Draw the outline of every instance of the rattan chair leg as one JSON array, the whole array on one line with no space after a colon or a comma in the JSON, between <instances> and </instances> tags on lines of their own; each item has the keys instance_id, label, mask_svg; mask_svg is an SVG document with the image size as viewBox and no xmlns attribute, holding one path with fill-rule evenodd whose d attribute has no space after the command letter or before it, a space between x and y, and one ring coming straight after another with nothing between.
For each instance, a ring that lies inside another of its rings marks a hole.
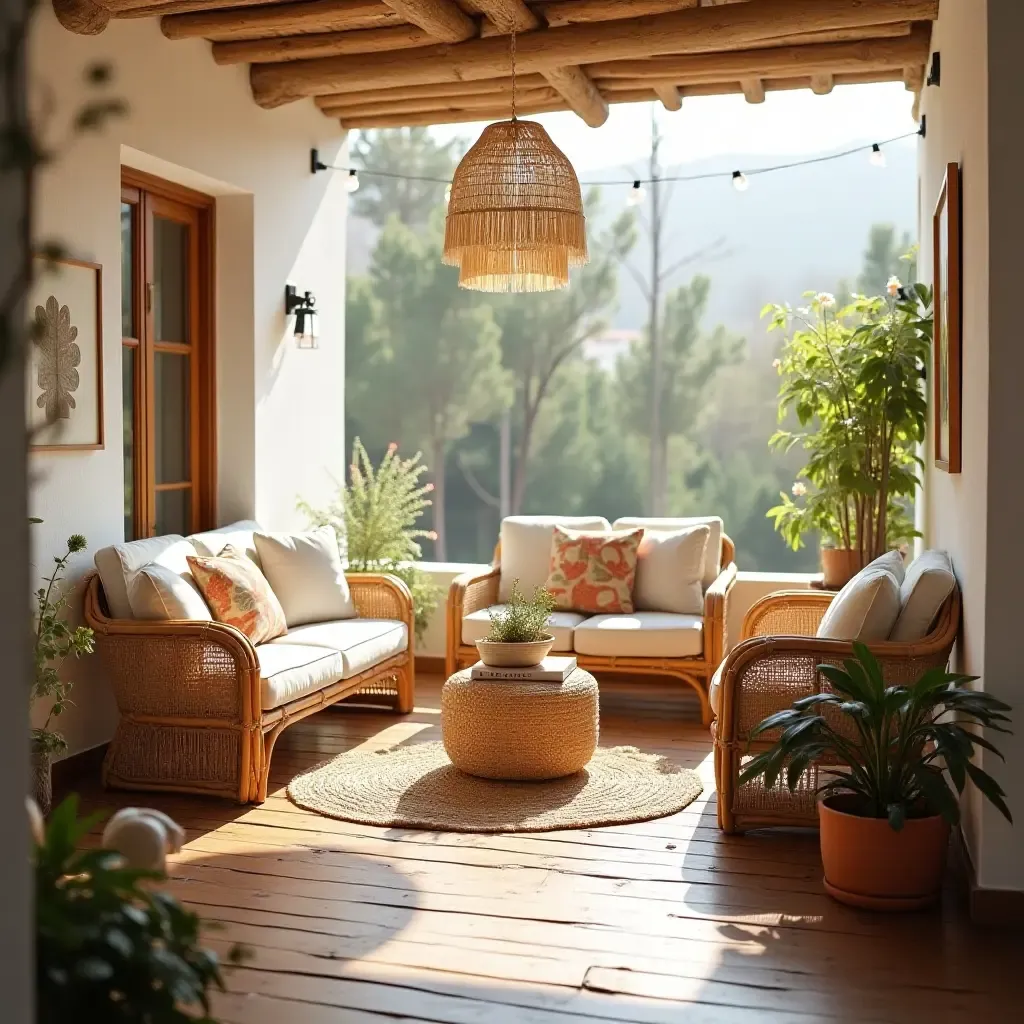
<instances>
[{"instance_id":1,"label":"rattan chair leg","mask_svg":"<svg viewBox=\"0 0 1024 1024\"><path fill-rule=\"evenodd\" d=\"M396 681L397 689L396 711L401 714L407 714L413 711L415 704L415 671L413 659L411 657L409 663L399 671Z\"/></svg>"}]
</instances>

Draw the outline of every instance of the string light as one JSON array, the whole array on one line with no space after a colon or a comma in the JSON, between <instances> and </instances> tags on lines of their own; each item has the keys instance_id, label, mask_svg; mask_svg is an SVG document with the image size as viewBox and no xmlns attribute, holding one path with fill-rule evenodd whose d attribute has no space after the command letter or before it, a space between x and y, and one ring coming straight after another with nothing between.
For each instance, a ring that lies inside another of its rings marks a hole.
<instances>
[{"instance_id":1,"label":"string light","mask_svg":"<svg viewBox=\"0 0 1024 1024\"><path fill-rule=\"evenodd\" d=\"M354 193L360 188L360 183L357 170L355 168L351 168L348 172L346 187L349 194Z\"/></svg>"},{"instance_id":2,"label":"string light","mask_svg":"<svg viewBox=\"0 0 1024 1024\"><path fill-rule=\"evenodd\" d=\"M739 170L735 170L732 174L732 183L737 192L745 192L749 187L749 180L743 172Z\"/></svg>"},{"instance_id":3,"label":"string light","mask_svg":"<svg viewBox=\"0 0 1024 1024\"><path fill-rule=\"evenodd\" d=\"M448 206L451 198L452 189L451 184L448 184L445 189L444 196L444 200L445 206Z\"/></svg>"},{"instance_id":4,"label":"string light","mask_svg":"<svg viewBox=\"0 0 1024 1024\"><path fill-rule=\"evenodd\" d=\"M642 185L640 180L635 179L626 200L626 205L630 207L635 207L641 205L644 201L646 196L646 192Z\"/></svg>"},{"instance_id":5,"label":"string light","mask_svg":"<svg viewBox=\"0 0 1024 1024\"><path fill-rule=\"evenodd\" d=\"M880 168L885 168L887 163L886 157L879 144L875 142L872 146L869 161L874 166Z\"/></svg>"}]
</instances>

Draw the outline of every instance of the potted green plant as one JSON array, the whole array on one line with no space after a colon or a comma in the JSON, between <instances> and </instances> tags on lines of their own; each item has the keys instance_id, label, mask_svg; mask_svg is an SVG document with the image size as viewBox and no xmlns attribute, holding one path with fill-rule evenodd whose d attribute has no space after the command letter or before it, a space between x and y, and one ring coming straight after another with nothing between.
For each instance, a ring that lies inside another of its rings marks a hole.
<instances>
[{"instance_id":1,"label":"potted green plant","mask_svg":"<svg viewBox=\"0 0 1024 1024\"><path fill-rule=\"evenodd\" d=\"M530 667L539 665L550 651L555 639L548 629L548 621L555 604L554 597L546 588L538 586L530 599L523 595L516 578L504 607L490 611L491 630L485 639L475 642L483 664L499 667Z\"/></svg>"},{"instance_id":2,"label":"potted green plant","mask_svg":"<svg viewBox=\"0 0 1024 1024\"><path fill-rule=\"evenodd\" d=\"M831 683L831 690L796 700L791 707L765 718L751 733L751 738L777 731L775 742L744 765L739 776L741 786L762 777L768 789L782 781L793 791L800 783L802 774L813 763L825 761L818 790L821 852L827 891L843 903L875 909L913 909L933 903L940 891L950 826L959 823L959 797L969 780L1009 821L1013 821L998 782L971 760L977 747L1002 757L980 729L1007 734L1008 706L990 695L965 686L976 678L932 668L911 685L886 686L880 664L865 644L854 644L855 658L844 661L844 668L823 664L817 668Z\"/></svg>"},{"instance_id":3,"label":"potted green plant","mask_svg":"<svg viewBox=\"0 0 1024 1024\"><path fill-rule=\"evenodd\" d=\"M799 446L808 458L791 493L766 514L792 549L801 547L807 534L816 532L823 541L822 557L827 586L839 587L867 563L917 534L908 508L919 484L917 447L925 433L927 404L922 382L932 340L932 291L921 283L905 289L892 277L885 297L857 297L838 310L833 295L808 293L809 305L795 311L784 305L767 305L761 315L770 317L769 329L788 332L776 367L780 376L779 419L795 416L797 429L780 428L769 441L771 448L785 452Z\"/></svg>"},{"instance_id":4,"label":"potted green plant","mask_svg":"<svg viewBox=\"0 0 1024 1024\"><path fill-rule=\"evenodd\" d=\"M166 881L164 873L131 868L120 854L107 849L77 849L84 838L103 817L102 813L79 820L77 796L70 796L55 809L45 831L40 817L35 818L36 1020L41 1024L63 1024L70 1021L185 1024L201 1020L212 1024L209 992L224 987L218 955L201 945L199 916L183 908L173 896L157 890L154 884ZM249 954L245 948L234 944L227 955L230 963L239 963Z\"/></svg>"},{"instance_id":5,"label":"potted green plant","mask_svg":"<svg viewBox=\"0 0 1024 1024\"><path fill-rule=\"evenodd\" d=\"M51 768L53 760L68 749L62 733L50 727L71 705L70 694L73 684L61 676L61 670L69 657L77 658L93 651L93 630L84 626L71 626L65 619L70 594L64 577L70 557L88 546L85 537L76 533L68 538L65 554L54 557L55 566L51 575L43 580L45 585L36 591L36 625L33 648L34 654L33 701L51 701L43 725L32 730L31 745L33 790L36 801L43 813L48 813L52 802Z\"/></svg>"},{"instance_id":6,"label":"potted green plant","mask_svg":"<svg viewBox=\"0 0 1024 1024\"><path fill-rule=\"evenodd\" d=\"M337 500L324 509L314 509L307 502L299 501L299 508L314 526L331 525L347 560L347 572L389 573L403 580L409 588L413 602L417 637L421 639L442 593L441 589L416 563L423 557L419 539L436 539L434 532L418 529L415 524L432 502L426 496L435 489L432 483L421 484L420 479L428 468L422 464L420 452L409 458L401 458L394 443L389 446L379 465L375 467L358 436L354 441L349 485L339 484Z\"/></svg>"}]
</instances>

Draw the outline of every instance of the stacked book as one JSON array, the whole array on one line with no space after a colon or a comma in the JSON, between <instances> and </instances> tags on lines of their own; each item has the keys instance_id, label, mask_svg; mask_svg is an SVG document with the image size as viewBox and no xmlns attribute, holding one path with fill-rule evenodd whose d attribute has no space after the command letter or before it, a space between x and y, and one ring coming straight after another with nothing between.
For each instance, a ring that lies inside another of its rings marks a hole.
<instances>
[{"instance_id":1,"label":"stacked book","mask_svg":"<svg viewBox=\"0 0 1024 1024\"><path fill-rule=\"evenodd\" d=\"M578 666L575 657L564 657L548 656L539 665L528 667L503 667L489 666L479 661L471 667L471 678L476 680L530 682L546 682L563 683Z\"/></svg>"}]
</instances>

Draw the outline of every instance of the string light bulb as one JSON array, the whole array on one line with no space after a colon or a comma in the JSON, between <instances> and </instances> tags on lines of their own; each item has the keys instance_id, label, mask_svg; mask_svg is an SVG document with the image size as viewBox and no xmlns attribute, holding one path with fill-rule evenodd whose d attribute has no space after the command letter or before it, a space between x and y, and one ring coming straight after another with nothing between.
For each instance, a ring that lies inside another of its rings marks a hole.
<instances>
[{"instance_id":1,"label":"string light bulb","mask_svg":"<svg viewBox=\"0 0 1024 1024\"><path fill-rule=\"evenodd\" d=\"M630 207L636 207L640 205L644 202L646 196L646 192L642 185L640 180L634 180L632 187L627 197L626 205Z\"/></svg>"},{"instance_id":2,"label":"string light bulb","mask_svg":"<svg viewBox=\"0 0 1024 1024\"><path fill-rule=\"evenodd\" d=\"M732 173L732 179L733 187L739 192L745 192L749 187L749 180L742 171L737 170Z\"/></svg>"},{"instance_id":3,"label":"string light bulb","mask_svg":"<svg viewBox=\"0 0 1024 1024\"><path fill-rule=\"evenodd\" d=\"M348 193L354 193L360 188L360 183L357 170L353 168L348 170L348 175L346 181L346 188Z\"/></svg>"},{"instance_id":4,"label":"string light bulb","mask_svg":"<svg viewBox=\"0 0 1024 1024\"><path fill-rule=\"evenodd\" d=\"M885 168L887 164L887 159L879 143L873 143L869 157L869 161L871 165L880 168Z\"/></svg>"},{"instance_id":5,"label":"string light bulb","mask_svg":"<svg viewBox=\"0 0 1024 1024\"><path fill-rule=\"evenodd\" d=\"M444 196L444 201L446 208L449 204L451 198L452 188L451 184L448 184L445 189Z\"/></svg>"}]
</instances>

